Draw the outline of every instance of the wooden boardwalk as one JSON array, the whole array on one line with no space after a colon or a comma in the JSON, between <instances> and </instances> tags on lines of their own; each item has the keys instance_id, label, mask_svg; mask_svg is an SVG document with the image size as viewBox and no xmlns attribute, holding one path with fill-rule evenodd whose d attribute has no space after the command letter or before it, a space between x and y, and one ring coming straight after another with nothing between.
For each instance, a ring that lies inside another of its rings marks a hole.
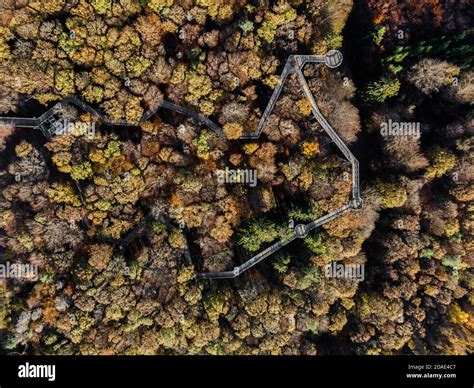
<instances>
[{"instance_id":1,"label":"wooden boardwalk","mask_svg":"<svg viewBox=\"0 0 474 388\"><path fill-rule=\"evenodd\" d=\"M348 204L342 208L328 214L305 225L303 224L297 225L287 238L279 240L231 271L209 272L197 273L197 279L214 279L235 278L260 262L297 238L304 238L312 230L332 220L353 209L360 209L363 205L360 192L359 162L336 132L321 113L318 107L317 102L308 85L302 71L305 64L310 63L322 63L331 68L337 68L342 62L343 58L341 53L336 50L331 50L325 55L293 55L288 58L281 75L279 83L275 89L255 131L247 134L242 135L240 139L258 139L274 108L284 86L287 77L291 74L295 74L303 92L310 103L313 116L351 164L352 170L352 189L351 198ZM59 120L57 113L63 106L73 105L92 115L104 124L112 126L136 126L150 119L161 109L167 109L184 115L199 123L203 124L221 136L224 136L222 128L200 113L164 100L159 102L153 107L144 113L137 123L131 123L124 120L116 121L99 112L76 96L68 96L59 102L38 118L0 117L0 123L7 123L19 127L39 129L49 140L54 134L54 123ZM148 219L145 219L123 239L113 241L120 245L128 245L131 241L143 228Z\"/></svg>"}]
</instances>

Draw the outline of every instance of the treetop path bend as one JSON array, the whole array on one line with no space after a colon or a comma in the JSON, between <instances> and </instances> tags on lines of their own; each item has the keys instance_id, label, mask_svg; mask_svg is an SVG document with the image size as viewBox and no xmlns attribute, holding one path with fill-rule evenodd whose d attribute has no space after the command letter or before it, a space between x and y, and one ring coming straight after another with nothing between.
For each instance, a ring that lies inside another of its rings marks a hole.
<instances>
[{"instance_id":1,"label":"treetop path bend","mask_svg":"<svg viewBox=\"0 0 474 388\"><path fill-rule=\"evenodd\" d=\"M359 162L322 114L302 72L304 65L308 63L322 63L331 68L337 68L342 62L344 56L337 50L331 50L324 55L291 55L284 66L279 83L275 89L255 131L241 136L242 140L255 140L259 138L267 121L275 106L289 74L295 74L302 89L311 106L313 116L351 164L352 170L352 188L351 199L347 205L307 224L298 224L288 235L269 246L242 264L229 271L201 272L197 274L197 279L216 279L235 278L291 242L297 238L305 238L310 231L332 220L353 209L360 209L363 204L360 194ZM50 139L54 134L54 124L58 119L57 115L59 108L72 104L95 117L104 124L112 126L137 126L124 120L116 121L99 112L76 96L68 96L37 118L0 117L0 123L6 123L18 127L40 129L46 138ZM167 109L184 115L206 126L220 135L224 136L222 128L200 113L170 102L163 100L143 114L138 124L148 120L161 109ZM143 227L144 221L138 225L137 232L132 231L131 235L135 236ZM130 240L130 235L120 240L119 244Z\"/></svg>"}]
</instances>

